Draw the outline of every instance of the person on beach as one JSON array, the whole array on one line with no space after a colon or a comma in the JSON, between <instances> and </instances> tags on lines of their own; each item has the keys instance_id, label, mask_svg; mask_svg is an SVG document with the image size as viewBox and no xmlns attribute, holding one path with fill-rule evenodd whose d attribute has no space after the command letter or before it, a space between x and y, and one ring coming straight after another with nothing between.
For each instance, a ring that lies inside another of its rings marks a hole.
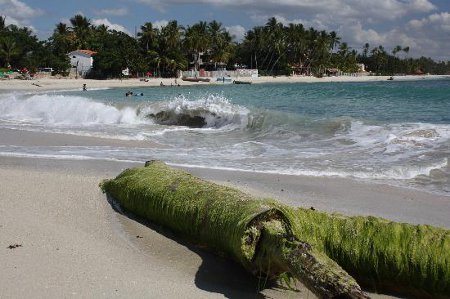
<instances>
[{"instance_id":1,"label":"person on beach","mask_svg":"<svg viewBox=\"0 0 450 299\"><path fill-rule=\"evenodd\" d=\"M86 84L83 84L83 88L82 89L83 91L87 91L87 89Z\"/></svg>"},{"instance_id":2,"label":"person on beach","mask_svg":"<svg viewBox=\"0 0 450 299\"><path fill-rule=\"evenodd\" d=\"M163 82L161 80L160 85L160 86L164 86Z\"/></svg>"}]
</instances>

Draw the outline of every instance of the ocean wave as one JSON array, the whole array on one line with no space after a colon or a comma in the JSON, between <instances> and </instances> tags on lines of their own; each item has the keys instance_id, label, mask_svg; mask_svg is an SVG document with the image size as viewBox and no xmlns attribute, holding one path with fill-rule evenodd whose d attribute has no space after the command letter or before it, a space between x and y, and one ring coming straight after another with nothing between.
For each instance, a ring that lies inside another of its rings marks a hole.
<instances>
[{"instance_id":1,"label":"ocean wave","mask_svg":"<svg viewBox=\"0 0 450 299\"><path fill-rule=\"evenodd\" d=\"M400 179L405 180L412 179L416 178L420 176L430 176L433 170L447 169L448 165L448 158L445 158L440 161L428 165L408 166L396 166L379 174L372 175L367 178L390 179Z\"/></svg>"},{"instance_id":2,"label":"ocean wave","mask_svg":"<svg viewBox=\"0 0 450 299\"><path fill-rule=\"evenodd\" d=\"M399 123L378 125L366 124L360 121L353 121L351 124L351 129L345 133L346 137L350 139L357 145L366 148L378 148L383 150L383 152L390 153L412 149L417 149L421 147L431 147L449 142L450 138L450 125L444 124L410 123Z\"/></svg>"},{"instance_id":3,"label":"ocean wave","mask_svg":"<svg viewBox=\"0 0 450 299\"><path fill-rule=\"evenodd\" d=\"M142 163L142 161L137 160L125 159L121 159L106 157L94 157L87 155L62 154L54 154L36 153L4 152L0 151L0 157L19 158L36 158L41 159L62 160L66 160L85 161L89 160L104 161L120 162L131 163Z\"/></svg>"},{"instance_id":4,"label":"ocean wave","mask_svg":"<svg viewBox=\"0 0 450 299\"><path fill-rule=\"evenodd\" d=\"M275 174L300 176L323 177L331 177L346 178L380 180L380 181L389 180L408 180L416 178L420 176L429 176L433 171L448 168L448 159L444 159L430 165L395 167L377 173L357 171L333 169L324 169L320 170L310 169L297 169L293 168L273 169L259 169L256 167L252 167L251 169L247 169L240 167L212 165L207 165L184 163L167 163L175 166L193 168L199 168L235 171L257 173Z\"/></svg>"},{"instance_id":5,"label":"ocean wave","mask_svg":"<svg viewBox=\"0 0 450 299\"><path fill-rule=\"evenodd\" d=\"M181 95L170 101L164 101L149 103L145 106L139 109L138 113L153 121L155 124L170 126L183 126L191 128L221 128L231 126L243 127L247 126L249 109L233 104L227 99L219 95L209 95L202 99L191 100Z\"/></svg>"},{"instance_id":6,"label":"ocean wave","mask_svg":"<svg viewBox=\"0 0 450 299\"><path fill-rule=\"evenodd\" d=\"M85 97L61 95L43 94L33 95L28 97L16 94L10 94L2 97L0 104L0 118L5 121L11 121L28 123L58 125L73 125L82 126L96 124L137 124L145 121L137 115L135 108L130 107L126 107L119 109L113 106L91 100Z\"/></svg>"}]
</instances>

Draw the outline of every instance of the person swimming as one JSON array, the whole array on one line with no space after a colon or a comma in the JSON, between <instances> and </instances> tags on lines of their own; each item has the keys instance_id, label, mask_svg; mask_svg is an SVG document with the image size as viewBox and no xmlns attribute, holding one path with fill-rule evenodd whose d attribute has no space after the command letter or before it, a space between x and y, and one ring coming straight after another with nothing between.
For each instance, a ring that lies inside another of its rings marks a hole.
<instances>
[{"instance_id":1,"label":"person swimming","mask_svg":"<svg viewBox=\"0 0 450 299\"><path fill-rule=\"evenodd\" d=\"M127 91L125 94L125 96L134 96L132 95L137 96L143 96L145 95L141 92L142 93L135 93L132 91Z\"/></svg>"}]
</instances>

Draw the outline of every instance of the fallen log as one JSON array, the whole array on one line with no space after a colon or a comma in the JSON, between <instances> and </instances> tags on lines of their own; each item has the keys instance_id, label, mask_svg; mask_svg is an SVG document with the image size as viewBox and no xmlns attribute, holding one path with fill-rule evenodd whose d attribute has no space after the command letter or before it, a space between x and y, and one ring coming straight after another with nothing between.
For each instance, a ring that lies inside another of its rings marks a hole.
<instances>
[{"instance_id":1,"label":"fallen log","mask_svg":"<svg viewBox=\"0 0 450 299\"><path fill-rule=\"evenodd\" d=\"M292 225L286 214L271 202L257 199L235 189L222 186L199 179L186 172L172 168L159 161L146 162L146 167L127 169L115 178L101 183L101 188L125 209L139 216L166 227L192 242L205 247L219 254L232 257L248 270L256 275L273 278L287 272L304 283L310 290L322 298L368 298L363 292L357 282L334 261L306 241L296 238L292 231Z\"/></svg>"},{"instance_id":2,"label":"fallen log","mask_svg":"<svg viewBox=\"0 0 450 299\"><path fill-rule=\"evenodd\" d=\"M362 285L367 288L379 292L386 292L414 298L445 299L450 299L450 230L426 225L414 225L389 221L381 218L356 216L350 217L335 214L331 214L299 208L295 209L280 205L279 207L291 221L292 228L297 238L308 241L335 261Z\"/></svg>"}]
</instances>

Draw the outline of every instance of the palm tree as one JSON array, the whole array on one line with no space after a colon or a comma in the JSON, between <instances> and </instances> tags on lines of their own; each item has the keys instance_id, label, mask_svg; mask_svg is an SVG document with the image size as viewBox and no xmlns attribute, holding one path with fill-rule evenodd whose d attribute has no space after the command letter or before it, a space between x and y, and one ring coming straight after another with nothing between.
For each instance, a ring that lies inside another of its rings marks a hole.
<instances>
[{"instance_id":1,"label":"palm tree","mask_svg":"<svg viewBox=\"0 0 450 299\"><path fill-rule=\"evenodd\" d=\"M89 33L90 35L91 25L90 20L89 20L85 17L79 14L71 18L70 20L71 26L72 24L73 31L76 37L77 46L80 48L86 48L87 46L87 40Z\"/></svg>"},{"instance_id":2,"label":"palm tree","mask_svg":"<svg viewBox=\"0 0 450 299\"><path fill-rule=\"evenodd\" d=\"M15 40L11 37L9 36L5 38L4 37L1 41L0 48L0 54L5 60L5 67L9 67L10 66L11 58L16 55L19 54L19 49L17 45Z\"/></svg>"},{"instance_id":3,"label":"palm tree","mask_svg":"<svg viewBox=\"0 0 450 299\"><path fill-rule=\"evenodd\" d=\"M364 47L363 48L363 57L366 58L368 54L370 46L369 43L365 43Z\"/></svg>"},{"instance_id":4,"label":"palm tree","mask_svg":"<svg viewBox=\"0 0 450 299\"><path fill-rule=\"evenodd\" d=\"M254 57L255 64L255 68L258 69L258 57L262 50L263 50L263 46L264 34L263 29L260 25L247 32L243 43L245 47L249 47L251 66Z\"/></svg>"},{"instance_id":5,"label":"palm tree","mask_svg":"<svg viewBox=\"0 0 450 299\"><path fill-rule=\"evenodd\" d=\"M217 68L217 63L227 63L231 55L233 47L232 42L232 37L222 26L222 24L214 20L208 24L208 30L210 38L210 45L209 53L210 57Z\"/></svg>"},{"instance_id":6,"label":"palm tree","mask_svg":"<svg viewBox=\"0 0 450 299\"><path fill-rule=\"evenodd\" d=\"M140 42L144 45L145 45L145 50L148 51L155 46L156 40L158 34L158 30L157 28L153 28L153 24L150 22L148 22L141 26L141 31L137 35L139 38Z\"/></svg>"},{"instance_id":7,"label":"palm tree","mask_svg":"<svg viewBox=\"0 0 450 299\"><path fill-rule=\"evenodd\" d=\"M304 60L306 49L306 44L305 27L301 24L296 24L290 23L288 27L285 29L286 33L287 53L289 66L297 68L301 68L301 73L303 73L303 69Z\"/></svg>"},{"instance_id":8,"label":"palm tree","mask_svg":"<svg viewBox=\"0 0 450 299\"><path fill-rule=\"evenodd\" d=\"M103 35L107 34L108 30L109 30L107 25L103 24L99 24L101 25L94 27L95 31L101 35Z\"/></svg>"},{"instance_id":9,"label":"palm tree","mask_svg":"<svg viewBox=\"0 0 450 299\"><path fill-rule=\"evenodd\" d=\"M330 45L330 50L334 50L335 47L340 44L340 42L341 38L339 37L335 31L331 31L329 35Z\"/></svg>"},{"instance_id":10,"label":"palm tree","mask_svg":"<svg viewBox=\"0 0 450 299\"><path fill-rule=\"evenodd\" d=\"M68 27L65 23L64 23L61 22L57 24L55 29L54 32L54 33L62 35L67 35L71 32L70 31Z\"/></svg>"},{"instance_id":11,"label":"palm tree","mask_svg":"<svg viewBox=\"0 0 450 299\"><path fill-rule=\"evenodd\" d=\"M163 28L162 29L161 35L162 37L165 41L165 46L172 50L172 51L180 48L181 46L181 40L183 32L183 27L179 25L177 21L175 20L171 20L173 21L169 21L167 25Z\"/></svg>"},{"instance_id":12,"label":"palm tree","mask_svg":"<svg viewBox=\"0 0 450 299\"><path fill-rule=\"evenodd\" d=\"M217 40L221 38L221 33L222 35L225 31L225 29L221 26L223 25L215 20L212 20L208 25L208 30L212 43L216 42Z\"/></svg>"},{"instance_id":13,"label":"palm tree","mask_svg":"<svg viewBox=\"0 0 450 299\"><path fill-rule=\"evenodd\" d=\"M6 29L6 25L5 20L6 20L6 16L0 16L0 32L5 30Z\"/></svg>"},{"instance_id":14,"label":"palm tree","mask_svg":"<svg viewBox=\"0 0 450 299\"><path fill-rule=\"evenodd\" d=\"M387 61L387 57L386 52L383 46L381 45L380 45L376 48L372 49L372 51L371 52L374 59L376 71L377 73L381 73L384 66Z\"/></svg>"},{"instance_id":15,"label":"palm tree","mask_svg":"<svg viewBox=\"0 0 450 299\"><path fill-rule=\"evenodd\" d=\"M408 45L406 48L405 46L402 50L406 55L407 56L410 50L410 48Z\"/></svg>"},{"instance_id":16,"label":"palm tree","mask_svg":"<svg viewBox=\"0 0 450 299\"><path fill-rule=\"evenodd\" d=\"M199 22L187 28L185 36L185 45L187 49L191 52L194 58L194 67L197 71L200 65L201 55L207 50L209 46L209 39L207 23L203 21Z\"/></svg>"},{"instance_id":17,"label":"palm tree","mask_svg":"<svg viewBox=\"0 0 450 299\"><path fill-rule=\"evenodd\" d=\"M65 55L72 50L76 50L76 39L75 35L71 30L66 24L59 22L56 26L54 30L52 35L49 40L50 40L53 46L53 50L54 54Z\"/></svg>"},{"instance_id":18,"label":"palm tree","mask_svg":"<svg viewBox=\"0 0 450 299\"><path fill-rule=\"evenodd\" d=\"M401 51L402 51L402 47L399 45L397 45L392 51L392 53L395 57L397 53Z\"/></svg>"},{"instance_id":19,"label":"palm tree","mask_svg":"<svg viewBox=\"0 0 450 299\"><path fill-rule=\"evenodd\" d=\"M173 20L168 22L168 24L162 28L158 36L158 49L160 57L160 63L164 68L166 75L170 74L172 76L176 75L178 69L184 69L186 64L181 47L182 47L182 39L184 31L184 28L178 24L177 20Z\"/></svg>"},{"instance_id":20,"label":"palm tree","mask_svg":"<svg viewBox=\"0 0 450 299\"><path fill-rule=\"evenodd\" d=\"M261 66L268 70L272 71L274 67L278 62L281 57L282 52L284 52L284 48L286 40L284 31L284 27L282 23L278 22L276 18L272 16L268 21L264 27L263 31L265 36L264 39L266 46L266 55L263 61ZM275 63L271 64L275 57L276 57ZM267 59L271 56L268 62Z\"/></svg>"}]
</instances>

